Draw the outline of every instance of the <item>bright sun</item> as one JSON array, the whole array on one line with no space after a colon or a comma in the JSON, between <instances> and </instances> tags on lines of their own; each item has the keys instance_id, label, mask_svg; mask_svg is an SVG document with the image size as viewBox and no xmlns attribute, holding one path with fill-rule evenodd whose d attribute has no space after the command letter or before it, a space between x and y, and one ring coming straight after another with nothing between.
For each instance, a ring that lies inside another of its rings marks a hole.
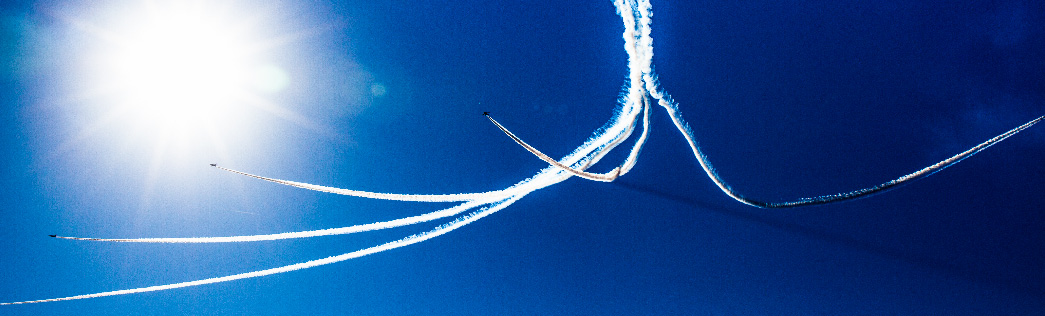
<instances>
[{"instance_id":1,"label":"bright sun","mask_svg":"<svg viewBox=\"0 0 1045 316\"><path fill-rule=\"evenodd\" d=\"M208 110L214 110L235 101L235 96L246 88L244 83L249 76L249 55L242 40L221 21L197 11L174 11L146 20L144 24L125 35L123 44L116 47L106 62L113 72L107 75L111 85L118 88L129 103L136 108L140 119L168 125L180 125L184 128L192 128L198 122L195 117Z\"/></svg>"},{"instance_id":2,"label":"bright sun","mask_svg":"<svg viewBox=\"0 0 1045 316\"><path fill-rule=\"evenodd\" d=\"M260 94L277 92L287 85L288 77L282 69L256 60L266 46L253 32L251 20L234 14L234 8L217 6L207 1L159 1L143 3L140 7L121 9L117 23L103 27L100 33L105 43L95 55L97 84L119 110L121 119L132 123L136 130L148 132L158 142L193 142L205 134L237 132L228 130L235 122L231 122L245 106L263 99Z\"/></svg>"}]
</instances>

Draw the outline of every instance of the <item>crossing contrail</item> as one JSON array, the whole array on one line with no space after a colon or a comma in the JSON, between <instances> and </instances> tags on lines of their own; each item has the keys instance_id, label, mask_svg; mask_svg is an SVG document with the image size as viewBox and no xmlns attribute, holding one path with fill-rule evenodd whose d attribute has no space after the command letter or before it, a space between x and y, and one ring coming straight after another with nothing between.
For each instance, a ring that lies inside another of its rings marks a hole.
<instances>
[{"instance_id":1,"label":"crossing contrail","mask_svg":"<svg viewBox=\"0 0 1045 316\"><path fill-rule=\"evenodd\" d=\"M517 143L540 159L554 166L567 171L582 178L596 181L607 182L611 182L629 171L634 164L648 136L649 124L649 106L644 103L643 110L644 115L643 128L643 133L636 142L627 158L621 165L606 173L593 173L584 171L589 165L582 166L581 168L574 168L561 163L557 161L523 141L488 114L484 115L503 132ZM619 138L621 142L628 137L637 122L633 122L625 133L623 137Z\"/></svg>"}]
</instances>

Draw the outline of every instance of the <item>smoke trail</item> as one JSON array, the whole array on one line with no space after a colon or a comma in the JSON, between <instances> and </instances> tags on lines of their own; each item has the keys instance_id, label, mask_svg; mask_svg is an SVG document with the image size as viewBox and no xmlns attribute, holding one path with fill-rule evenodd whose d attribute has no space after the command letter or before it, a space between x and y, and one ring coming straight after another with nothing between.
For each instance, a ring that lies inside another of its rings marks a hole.
<instances>
[{"instance_id":1,"label":"smoke trail","mask_svg":"<svg viewBox=\"0 0 1045 316\"><path fill-rule=\"evenodd\" d=\"M875 186L834 194L803 198L794 201L772 202L763 201L745 197L734 190L722 179L720 175L708 161L706 154L702 152L687 124L682 119L675 104L668 102L664 102L670 104L666 108L676 127L683 135L701 166L710 179L726 194L735 200L745 204L762 208L788 208L826 204L856 199L883 192L909 182L931 175L955 164L1042 121L1045 117L1044 115L977 145L967 150L929 166L911 173Z\"/></svg>"},{"instance_id":2,"label":"smoke trail","mask_svg":"<svg viewBox=\"0 0 1045 316\"><path fill-rule=\"evenodd\" d=\"M569 173L560 168L551 167L543 169L533 177L524 180L511 187L520 190L522 194L510 196L503 200L495 202L483 209L460 217L451 222L435 228L425 233L416 234L396 241L339 255L281 267L207 279L139 288L105 292L50 299L2 303L0 305L10 305L62 301L160 291L264 276L304 269L339 262L409 245L421 242L449 232L505 208L532 191L558 183L570 177ZM613 132L619 135L623 130L619 117L622 112L618 111L604 127L580 146L562 161L571 164L585 163L592 165L608 153L606 145L613 141Z\"/></svg>"},{"instance_id":3,"label":"smoke trail","mask_svg":"<svg viewBox=\"0 0 1045 316\"><path fill-rule=\"evenodd\" d=\"M211 164L214 167L226 171L271 182L305 189L328 193L374 199L400 201L425 202L452 202L471 201L483 199L494 199L507 197L512 195L509 189L493 191L481 193L445 194L428 195L416 194L404 194L382 193L336 188L292 181L270 178L252 174Z\"/></svg>"},{"instance_id":4,"label":"smoke trail","mask_svg":"<svg viewBox=\"0 0 1045 316\"><path fill-rule=\"evenodd\" d=\"M215 237L117 238L74 237L49 235L54 238L87 241L153 243L213 243L246 242L279 240L348 234L406 226L456 215L480 205L490 203L485 201L499 197L496 193L509 191L525 195L533 191L517 192L516 188L522 188L520 183L504 190L473 194L480 197L457 206L416 216L402 218L388 221L337 228L273 234ZM282 184L325 192L338 191L400 197L431 197L466 196L461 194L451 195L408 195L377 193L333 188L264 177L218 166L211 165L219 169L264 180ZM614 178L627 172L634 165L641 148L648 136L649 114L648 99L643 98L644 130L628 158L621 166L610 172L616 172ZM562 169L582 174L590 174L564 165L537 151L542 155ZM611 143L619 143L625 139L635 125L634 121L629 128ZM490 117L492 122L518 142L522 141ZM613 146L607 145L600 150L608 152ZM556 180L534 190L560 182ZM589 161L581 168L586 168L591 165L593 161ZM537 150L523 143L532 152ZM346 195L361 196L353 194Z\"/></svg>"},{"instance_id":5,"label":"smoke trail","mask_svg":"<svg viewBox=\"0 0 1045 316\"><path fill-rule=\"evenodd\" d=\"M455 216L466 211L487 203L483 203L472 201L454 207L419 215L387 221L356 225L346 227L274 234L216 237L193 237L171 238L145 238L121 239L78 237L74 237L51 235L51 237L62 239L89 241L118 242L149 243L214 243L247 242L280 240L324 236L340 235L393 228L411 225L448 217Z\"/></svg>"},{"instance_id":6,"label":"smoke trail","mask_svg":"<svg viewBox=\"0 0 1045 316\"><path fill-rule=\"evenodd\" d=\"M646 104L643 100L647 94L642 83L644 73L641 69L648 69L651 62L650 56L640 55L641 37L635 22L636 15L619 0L615 3L625 28L622 36L625 41L625 49L629 57L629 70L630 88L623 109L616 111L610 120L572 153L563 159L561 165L583 164L585 168L596 163L609 151L618 144L623 135L629 135L638 108L637 104ZM222 167L212 164L215 167L230 172L280 184L306 189L329 193L367 198L387 200L425 202L453 202L500 199L515 195L524 189L520 185L529 181L524 181L514 186L501 190L479 193L423 195L382 193L336 188L265 177ZM541 170L536 177L547 174L553 170ZM632 161L637 159L638 151L634 150L630 157L635 157ZM541 185L533 183L541 188L551 184ZM631 162L627 169L635 164ZM628 118L622 121L621 116ZM644 34L648 39L648 31ZM564 170L573 168L558 169Z\"/></svg>"},{"instance_id":7,"label":"smoke trail","mask_svg":"<svg viewBox=\"0 0 1045 316\"><path fill-rule=\"evenodd\" d=\"M339 255L280 267L200 280L121 290L49 299L4 303L0 303L0 305L12 305L73 300L131 294L149 292L196 286L264 276L288 272L330 264L381 252L421 242L441 235L466 225L506 207L523 196L515 196L483 209L458 218L453 221L435 228L430 231L409 236L392 242Z\"/></svg>"},{"instance_id":8,"label":"smoke trail","mask_svg":"<svg viewBox=\"0 0 1045 316\"><path fill-rule=\"evenodd\" d=\"M387 221L356 225L346 227L274 234L216 237L182 237L150 238L109 238L77 237L50 235L54 238L87 241L150 243L217 243L265 241L340 235L393 228L411 225L456 215L483 204L489 204L480 200L470 201L454 207L424 214ZM621 166L614 169L616 176L622 175L634 165L638 155L648 135L649 115L649 108L647 104L643 109L644 115L644 130L629 156ZM576 173L591 174L586 172L574 169L548 157L546 161L550 160L560 168L568 171L572 170ZM262 179L270 179L230 169L215 166L217 168ZM518 139L497 122L490 118L500 129L515 139ZM283 180L273 179L277 181L288 182ZM622 140L627 136L617 138ZM533 147L527 147L535 151ZM645 98L643 102L648 102Z\"/></svg>"},{"instance_id":9,"label":"smoke trail","mask_svg":"<svg viewBox=\"0 0 1045 316\"><path fill-rule=\"evenodd\" d=\"M634 166L637 162L638 157L646 140L648 139L648 134L650 127L650 121L649 119L651 107L649 105L649 101L647 97L643 96L644 111L643 124L644 128L643 131L625 162L622 167L621 173L624 174L628 173Z\"/></svg>"}]
</instances>

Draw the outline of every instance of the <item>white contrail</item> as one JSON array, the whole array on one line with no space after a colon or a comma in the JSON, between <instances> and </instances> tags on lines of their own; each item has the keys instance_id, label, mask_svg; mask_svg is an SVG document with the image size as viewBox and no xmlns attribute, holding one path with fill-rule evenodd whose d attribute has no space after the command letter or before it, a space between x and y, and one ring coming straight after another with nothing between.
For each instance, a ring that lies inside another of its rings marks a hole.
<instances>
[{"instance_id":1,"label":"white contrail","mask_svg":"<svg viewBox=\"0 0 1045 316\"><path fill-rule=\"evenodd\" d=\"M221 243L266 241L349 234L370 231L394 228L432 221L438 219L455 216L466 211L487 203L471 201L457 206L424 214L387 221L356 225L346 227L294 232L258 235L215 237L185 237L163 238L145 238L123 239L61 236L51 235L55 238L88 241L119 242L150 243Z\"/></svg>"},{"instance_id":2,"label":"white contrail","mask_svg":"<svg viewBox=\"0 0 1045 316\"><path fill-rule=\"evenodd\" d=\"M411 225L457 215L470 209L489 203L479 200L473 200L454 207L424 214L387 221L356 225L345 227L306 231L271 234L215 237L175 237L153 238L110 238L76 237L51 235L51 237L63 239L87 241L120 242L151 243L218 243L266 241L350 234L368 231L387 229ZM630 169L634 164L645 140L648 136L649 108L644 106L644 130L627 160L620 167L613 169L617 171ZM579 171L549 158L547 158L557 166L568 171L573 170L580 173L588 173ZM248 175L258 178L265 178L221 167L217 167L231 172ZM493 122L510 136L515 136L495 121ZM523 196L532 191L522 192Z\"/></svg>"},{"instance_id":3,"label":"white contrail","mask_svg":"<svg viewBox=\"0 0 1045 316\"><path fill-rule=\"evenodd\" d=\"M620 12L625 26L623 37L625 41L625 49L629 56L629 91L621 109L615 112L613 117L588 140L559 163L568 166L577 164L587 166L595 164L622 139L622 135L628 135L638 111L642 109L643 99L647 94L642 83L643 69L648 69L651 61L648 56L642 57L638 56L638 42L633 13L625 14ZM525 189L518 185L501 190L479 193L445 194L429 195L381 193L337 188L265 177L222 167L212 164L213 166L226 171L280 184L328 193L384 200L427 202L453 202L501 199L518 194ZM543 170L539 175L545 174L550 170ZM633 151L632 156L637 157L637 152ZM618 2L618 8L622 7Z\"/></svg>"},{"instance_id":4,"label":"white contrail","mask_svg":"<svg viewBox=\"0 0 1045 316\"><path fill-rule=\"evenodd\" d=\"M309 268L343 261L393 249L421 242L441 235L468 224L508 206L522 196L517 196L505 200L478 211L461 217L451 222L437 227L427 232L412 235L392 242L339 255L280 267L200 280L122 290L40 300L0 303L0 305L9 305L63 301L121 295L149 292L196 286L271 275Z\"/></svg>"},{"instance_id":5,"label":"white contrail","mask_svg":"<svg viewBox=\"0 0 1045 316\"><path fill-rule=\"evenodd\" d=\"M483 195L486 193L478 193L479 198L454 207L424 214L387 221L356 225L346 227L286 233L255 235L215 237L173 237L151 238L111 238L77 237L50 235L51 237L63 239L89 241L153 243L216 243L264 241L348 234L406 226L456 215L484 204L489 204L500 200L495 200L499 195ZM565 180L569 175L564 176L546 169L531 179L542 181L523 181L507 189L493 192L514 192L523 196L535 190L549 186ZM235 173L278 183L290 182L310 186L314 185L263 177L226 168L215 166L220 169ZM608 152L609 148L605 146L597 149L602 152ZM563 161L576 161L577 158L568 158ZM637 155L637 151L632 151L632 160ZM645 130L640 142L647 138ZM648 124L648 111L645 119ZM558 175L550 178L549 175ZM641 143L636 145L641 148ZM590 165L592 160L586 164ZM329 188L339 190L344 189ZM573 157L582 157L577 155Z\"/></svg>"},{"instance_id":6,"label":"white contrail","mask_svg":"<svg viewBox=\"0 0 1045 316\"><path fill-rule=\"evenodd\" d=\"M219 166L212 164L213 167L230 172L271 182L300 188L329 193L373 199L400 201L425 202L451 202L472 201L482 199L491 199L502 198L513 195L507 190L500 190L481 193L445 194L426 195L422 194L404 194L382 193L344 189L298 182L265 177Z\"/></svg>"},{"instance_id":7,"label":"white contrail","mask_svg":"<svg viewBox=\"0 0 1045 316\"><path fill-rule=\"evenodd\" d=\"M1045 117L1044 115L977 145L967 150L929 166L887 182L870 187L841 193L804 198L795 201L769 202L744 197L728 186L707 160L706 156L699 148L693 138L692 133L674 112L672 119L683 134L704 170L716 185L730 197L740 202L750 205L763 208L787 208L825 204L850 200L864 197L891 189L914 180L928 176L955 164L1005 139L1042 121Z\"/></svg>"},{"instance_id":8,"label":"white contrail","mask_svg":"<svg viewBox=\"0 0 1045 316\"><path fill-rule=\"evenodd\" d=\"M413 235L396 241L335 256L281 267L213 278L164 285L80 295L60 298L4 303L0 305L10 305L62 301L131 294L165 290L217 283L264 276L309 268L339 262L417 243L433 238L475 221L508 206L532 191L558 183L570 177L569 173L560 168L550 167L543 169L540 173L513 186L513 188L523 188L523 193L493 203L488 207L461 217L447 224L437 227L429 232ZM607 125L564 159L563 161L570 164L587 163L601 159L607 152L604 145L613 140L608 135L614 131L618 132L622 129L619 118L620 112L617 112Z\"/></svg>"},{"instance_id":9,"label":"white contrail","mask_svg":"<svg viewBox=\"0 0 1045 316\"><path fill-rule=\"evenodd\" d=\"M643 96L644 111L643 122L644 129L628 157L626 158L625 162L621 168L621 174L626 174L632 169L637 162L638 157L648 137L648 133L650 128L650 112L652 109L649 105L649 97Z\"/></svg>"}]
</instances>

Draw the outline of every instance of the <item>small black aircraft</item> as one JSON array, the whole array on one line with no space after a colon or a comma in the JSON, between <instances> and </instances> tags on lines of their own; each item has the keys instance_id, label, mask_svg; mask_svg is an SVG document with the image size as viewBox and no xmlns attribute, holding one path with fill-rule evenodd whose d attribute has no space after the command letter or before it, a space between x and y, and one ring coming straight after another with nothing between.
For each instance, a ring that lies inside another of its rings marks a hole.
<instances>
[{"instance_id":1,"label":"small black aircraft","mask_svg":"<svg viewBox=\"0 0 1045 316\"><path fill-rule=\"evenodd\" d=\"M217 165L213 163L211 164L209 165L213 167L214 167L218 166Z\"/></svg>"},{"instance_id":2,"label":"small black aircraft","mask_svg":"<svg viewBox=\"0 0 1045 316\"><path fill-rule=\"evenodd\" d=\"M483 112L484 117L485 116L489 116L490 112Z\"/></svg>"}]
</instances>

